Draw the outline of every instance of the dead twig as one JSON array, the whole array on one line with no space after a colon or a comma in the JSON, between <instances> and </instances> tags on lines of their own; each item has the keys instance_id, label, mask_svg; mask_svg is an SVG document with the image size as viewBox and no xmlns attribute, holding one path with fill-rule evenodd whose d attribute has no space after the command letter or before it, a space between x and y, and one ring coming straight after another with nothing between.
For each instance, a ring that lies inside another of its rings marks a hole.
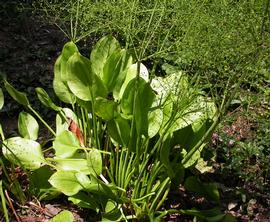
<instances>
[{"instance_id":1,"label":"dead twig","mask_svg":"<svg viewBox=\"0 0 270 222\"><path fill-rule=\"evenodd\" d=\"M22 222L21 218L18 216L16 212L12 203L11 198L10 198L8 193L6 189L5 191L5 194L9 204L9 206L11 209L17 221L18 222Z\"/></svg>"}]
</instances>

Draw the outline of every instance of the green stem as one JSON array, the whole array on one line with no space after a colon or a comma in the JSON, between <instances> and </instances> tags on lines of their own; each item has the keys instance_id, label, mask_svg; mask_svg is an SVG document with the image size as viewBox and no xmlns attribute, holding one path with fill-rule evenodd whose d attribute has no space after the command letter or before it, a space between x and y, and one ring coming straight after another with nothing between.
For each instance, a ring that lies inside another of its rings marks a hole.
<instances>
[{"instance_id":1,"label":"green stem","mask_svg":"<svg viewBox=\"0 0 270 222\"><path fill-rule=\"evenodd\" d=\"M111 152L105 151L98 149L95 150L99 150L97 151L103 154L111 155ZM78 147L78 149L86 150L90 151L94 149L93 148L81 147L82 148Z\"/></svg>"},{"instance_id":2,"label":"green stem","mask_svg":"<svg viewBox=\"0 0 270 222\"><path fill-rule=\"evenodd\" d=\"M54 158L46 158L45 160L46 162L44 163L54 169L58 169L56 165L51 164L49 161L55 162L53 161L55 161Z\"/></svg>"},{"instance_id":3,"label":"green stem","mask_svg":"<svg viewBox=\"0 0 270 222\"><path fill-rule=\"evenodd\" d=\"M129 149L134 150L132 149L133 143L133 138L135 134L136 128L135 122L136 124L135 115L136 105L136 101L138 94L139 83L140 67L140 61L137 61L137 70L135 86L135 91L133 101L133 105L132 120L131 124L130 137L128 147ZM136 146L135 150L137 151L137 150L138 140L140 135L137 135ZM139 153L137 152L138 157L139 155Z\"/></svg>"},{"instance_id":4,"label":"green stem","mask_svg":"<svg viewBox=\"0 0 270 222\"><path fill-rule=\"evenodd\" d=\"M218 117L207 131L198 142L188 153L183 159L182 162L183 166L184 165L188 162L193 155L201 146L208 137L213 131L215 129L219 122L218 119L219 121L220 114L218 114Z\"/></svg>"},{"instance_id":5,"label":"green stem","mask_svg":"<svg viewBox=\"0 0 270 222\"><path fill-rule=\"evenodd\" d=\"M34 113L37 117L46 127L55 137L56 135L55 131L43 120L43 119L31 106L31 105L26 106Z\"/></svg>"},{"instance_id":6,"label":"green stem","mask_svg":"<svg viewBox=\"0 0 270 222\"><path fill-rule=\"evenodd\" d=\"M45 153L50 150L54 148L52 147L50 147L44 150L41 151L44 153Z\"/></svg>"},{"instance_id":7,"label":"green stem","mask_svg":"<svg viewBox=\"0 0 270 222\"><path fill-rule=\"evenodd\" d=\"M86 133L87 129L87 119L86 117L87 113L84 108L81 107L82 124L83 130L84 139L84 143L86 146L87 138L87 131Z\"/></svg>"},{"instance_id":8,"label":"green stem","mask_svg":"<svg viewBox=\"0 0 270 222\"><path fill-rule=\"evenodd\" d=\"M80 0L77 0L76 16L75 19L75 26L73 34L73 41L76 42L77 31L79 16L79 12Z\"/></svg>"},{"instance_id":9,"label":"green stem","mask_svg":"<svg viewBox=\"0 0 270 222\"><path fill-rule=\"evenodd\" d=\"M148 197L155 195L155 192L150 192L152 193L146 194L145 196L135 199L130 200L133 202L139 202L147 198Z\"/></svg>"},{"instance_id":10,"label":"green stem","mask_svg":"<svg viewBox=\"0 0 270 222\"><path fill-rule=\"evenodd\" d=\"M92 116L93 128L94 132L95 144L97 149L100 149L100 144L98 136L97 127L97 119L95 115L94 102L95 101L94 97L92 93L92 92L91 90L91 95L92 107L91 105L92 111Z\"/></svg>"},{"instance_id":11,"label":"green stem","mask_svg":"<svg viewBox=\"0 0 270 222\"><path fill-rule=\"evenodd\" d=\"M3 131L1 123L0 126L0 135L3 142L5 139L5 137Z\"/></svg>"},{"instance_id":12,"label":"green stem","mask_svg":"<svg viewBox=\"0 0 270 222\"><path fill-rule=\"evenodd\" d=\"M168 193L167 189L169 189L170 183L171 181L169 177L167 178L166 178L162 184L161 184L159 188L156 196L152 203L151 208L150 206L150 211L151 211L155 212L158 208L159 205L163 203L161 202L162 203L158 203L158 201L161 197L163 193L165 196L165 197L163 196L162 200L164 201Z\"/></svg>"},{"instance_id":13,"label":"green stem","mask_svg":"<svg viewBox=\"0 0 270 222\"><path fill-rule=\"evenodd\" d=\"M12 179L11 181L10 176L6 169L5 165L0 157L0 165L2 168L1 169L7 179L8 183L12 184L10 183L12 183Z\"/></svg>"}]
</instances>

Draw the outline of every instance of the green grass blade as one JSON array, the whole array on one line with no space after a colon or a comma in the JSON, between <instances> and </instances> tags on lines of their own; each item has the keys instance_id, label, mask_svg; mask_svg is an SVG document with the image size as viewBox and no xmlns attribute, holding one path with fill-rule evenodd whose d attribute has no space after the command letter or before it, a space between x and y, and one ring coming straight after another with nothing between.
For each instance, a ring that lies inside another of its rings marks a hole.
<instances>
[{"instance_id":1,"label":"green grass blade","mask_svg":"<svg viewBox=\"0 0 270 222\"><path fill-rule=\"evenodd\" d=\"M2 209L4 213L4 215L6 222L7 222L11 221L9 220L8 211L6 207L6 200L3 192L2 181L1 179L0 184L0 193L2 205Z\"/></svg>"}]
</instances>

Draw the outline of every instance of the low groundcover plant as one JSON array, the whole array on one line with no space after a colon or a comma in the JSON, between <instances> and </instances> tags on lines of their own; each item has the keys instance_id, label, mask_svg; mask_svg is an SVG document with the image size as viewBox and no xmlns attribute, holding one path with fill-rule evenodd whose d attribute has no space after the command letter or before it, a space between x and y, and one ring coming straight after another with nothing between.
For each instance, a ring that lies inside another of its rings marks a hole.
<instances>
[{"instance_id":1,"label":"low groundcover plant","mask_svg":"<svg viewBox=\"0 0 270 222\"><path fill-rule=\"evenodd\" d=\"M221 213L217 208L206 211L165 209L163 204L173 185L185 184L187 189L198 193L218 203L219 199L219 193L215 184L203 184L195 177L185 177L185 171L189 168L198 168L198 162L204 161L200 155L206 143L206 140L217 124L218 118L218 111L214 103L201 91L191 84L187 74L165 63L163 68L166 73L166 77L154 77L150 79L147 69L141 61L135 61L126 49L122 49L116 39L111 36L106 36L98 41L88 58L80 54L79 50L72 41L65 44L62 51L55 64L53 86L55 94L65 104L64 108L57 106L43 88L36 88L37 95L42 104L57 112L55 129L51 128L46 122L32 107L25 94L16 90L4 78L4 84L7 91L16 101L24 106L29 112L24 111L19 114L18 129L21 136L6 138L2 135L2 152L6 159L28 171L31 191L41 199L51 199L62 193L67 196L69 200L80 207L94 210L100 217L102 221L126 221L130 220L147 221L155 221L162 220L167 214L176 213L193 215L197 220L208 221L234 221L229 215ZM39 127L34 115L49 129L52 135L52 147L45 149L37 142Z\"/></svg>"}]
</instances>

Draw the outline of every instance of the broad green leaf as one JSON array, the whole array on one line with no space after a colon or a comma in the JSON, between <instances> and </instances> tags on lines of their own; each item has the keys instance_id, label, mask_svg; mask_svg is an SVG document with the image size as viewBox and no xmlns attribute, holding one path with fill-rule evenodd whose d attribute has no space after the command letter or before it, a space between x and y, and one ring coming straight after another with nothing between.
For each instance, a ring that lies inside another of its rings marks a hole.
<instances>
[{"instance_id":1,"label":"broad green leaf","mask_svg":"<svg viewBox=\"0 0 270 222\"><path fill-rule=\"evenodd\" d=\"M73 156L78 149L80 149L80 143L76 136L72 132L68 131L63 131L62 133L57 136L53 142L53 147L55 151L55 156L59 158L68 158Z\"/></svg>"},{"instance_id":2,"label":"broad green leaf","mask_svg":"<svg viewBox=\"0 0 270 222\"><path fill-rule=\"evenodd\" d=\"M171 143L171 138L167 138L162 144L162 146L160 152L160 160L165 167L167 171L168 176L171 178L173 178L175 174L175 172L172 166L170 159L171 146L170 141Z\"/></svg>"},{"instance_id":3,"label":"broad green leaf","mask_svg":"<svg viewBox=\"0 0 270 222\"><path fill-rule=\"evenodd\" d=\"M66 117L71 119L77 123L78 123L78 119L77 116L73 110L69 108L63 108L62 110L64 113Z\"/></svg>"},{"instance_id":4,"label":"broad green leaf","mask_svg":"<svg viewBox=\"0 0 270 222\"><path fill-rule=\"evenodd\" d=\"M74 217L72 213L71 212L67 210L64 210L62 211L51 219L51 220L48 221L50 222L72 222L74 221Z\"/></svg>"},{"instance_id":5,"label":"broad green leaf","mask_svg":"<svg viewBox=\"0 0 270 222\"><path fill-rule=\"evenodd\" d=\"M136 129L138 135L144 134L142 135L148 136L148 113L153 102L155 95L152 89L149 84L139 77L138 79L136 78L132 79L127 86L123 94L122 98L120 102L120 106L123 113L128 116L132 115L134 113ZM135 110L133 110L134 108L134 104L135 106ZM135 96L136 94L136 99L134 98ZM135 104L134 102L135 99Z\"/></svg>"},{"instance_id":6,"label":"broad green leaf","mask_svg":"<svg viewBox=\"0 0 270 222\"><path fill-rule=\"evenodd\" d=\"M119 129L118 131L114 118L113 120L109 121L107 126L108 132L109 135L111 140L114 145L121 145L119 144L123 145L123 143L119 133Z\"/></svg>"},{"instance_id":7,"label":"broad green leaf","mask_svg":"<svg viewBox=\"0 0 270 222\"><path fill-rule=\"evenodd\" d=\"M93 210L97 212L100 206L99 205L96 201L94 197L93 197L88 194L83 193L85 192L80 192L68 198L68 200L72 202L74 204L80 207L84 208L88 208Z\"/></svg>"},{"instance_id":8,"label":"broad green leaf","mask_svg":"<svg viewBox=\"0 0 270 222\"><path fill-rule=\"evenodd\" d=\"M68 130L69 124L67 120L68 119L71 119L78 125L78 122L76 114L70 109L68 108L63 108L62 110L63 115L67 118L66 120L64 117L59 114L57 114L56 119L56 135L58 135L62 133L63 131Z\"/></svg>"},{"instance_id":9,"label":"broad green leaf","mask_svg":"<svg viewBox=\"0 0 270 222\"><path fill-rule=\"evenodd\" d=\"M26 112L20 112L18 122L18 127L19 133L20 133L22 137L27 138L25 139L36 140L38 137L39 127L38 123L33 116Z\"/></svg>"},{"instance_id":10,"label":"broad green leaf","mask_svg":"<svg viewBox=\"0 0 270 222\"><path fill-rule=\"evenodd\" d=\"M205 135L205 134L209 128L210 126L211 128L212 121L211 121L207 119L202 119L200 120L195 122L173 133L174 137L173 138L173 144L175 145L177 144L184 148L187 152L190 152ZM199 152L201 152L203 147L204 146L200 147Z\"/></svg>"},{"instance_id":11,"label":"broad green leaf","mask_svg":"<svg viewBox=\"0 0 270 222\"><path fill-rule=\"evenodd\" d=\"M130 135L130 126L129 121L125 119L119 114L114 118L114 119L108 122L108 132L111 138L119 144L125 146L125 148L128 144Z\"/></svg>"},{"instance_id":12,"label":"broad green leaf","mask_svg":"<svg viewBox=\"0 0 270 222\"><path fill-rule=\"evenodd\" d=\"M57 171L50 177L49 182L55 188L63 193L68 196L72 196L76 194L81 190L85 188L81 185L76 176L76 172L74 171Z\"/></svg>"},{"instance_id":13,"label":"broad green leaf","mask_svg":"<svg viewBox=\"0 0 270 222\"><path fill-rule=\"evenodd\" d=\"M195 151L192 155L188 155L193 151L191 150L188 152L187 153L182 160L183 161L181 161L184 167L184 168L188 168L194 165L199 160L201 156L201 152L206 144L204 142L199 148L199 149Z\"/></svg>"},{"instance_id":14,"label":"broad green leaf","mask_svg":"<svg viewBox=\"0 0 270 222\"><path fill-rule=\"evenodd\" d=\"M212 165L210 167L207 163L207 161L203 161L205 160L203 158L199 158L195 167L196 169L200 171L201 174L208 172L209 173L213 173L214 171L214 169Z\"/></svg>"},{"instance_id":15,"label":"broad green leaf","mask_svg":"<svg viewBox=\"0 0 270 222\"><path fill-rule=\"evenodd\" d=\"M183 128L189 125L192 125L193 131L196 132L200 130L202 126L207 120L207 119L211 119L215 116L216 108L213 102L210 102L206 101L206 99L201 96L199 96L188 106L183 110L179 113L179 115L175 117L175 120L170 129L170 132L173 132Z\"/></svg>"},{"instance_id":16,"label":"broad green leaf","mask_svg":"<svg viewBox=\"0 0 270 222\"><path fill-rule=\"evenodd\" d=\"M119 74L121 74L123 73L120 73L121 65L121 55L123 51L124 50L116 50L118 51L114 51L110 57L109 57L104 65L103 71L102 80L110 92L112 92L116 82L116 80ZM125 76L121 76L123 81L124 81Z\"/></svg>"},{"instance_id":17,"label":"broad green leaf","mask_svg":"<svg viewBox=\"0 0 270 222\"><path fill-rule=\"evenodd\" d=\"M4 97L3 92L1 87L0 90L0 110L1 110L4 104Z\"/></svg>"},{"instance_id":18,"label":"broad green leaf","mask_svg":"<svg viewBox=\"0 0 270 222\"><path fill-rule=\"evenodd\" d=\"M78 49L75 43L73 42L67 42L64 46L61 53L65 60L68 60L74 53L78 52Z\"/></svg>"},{"instance_id":19,"label":"broad green leaf","mask_svg":"<svg viewBox=\"0 0 270 222\"><path fill-rule=\"evenodd\" d=\"M56 164L57 169L61 170L72 171L82 172L83 173L88 174L90 173L88 168L87 161L86 159L67 158L66 159L58 158L54 158L54 160L53 160Z\"/></svg>"},{"instance_id":20,"label":"broad green leaf","mask_svg":"<svg viewBox=\"0 0 270 222\"><path fill-rule=\"evenodd\" d=\"M181 129L195 122L204 117L204 107L202 107L195 101L193 101L193 103L186 107L177 114L179 115L176 115L173 123L170 129L170 132L173 132Z\"/></svg>"},{"instance_id":21,"label":"broad green leaf","mask_svg":"<svg viewBox=\"0 0 270 222\"><path fill-rule=\"evenodd\" d=\"M163 118L162 123L159 134L161 135L164 134L168 133L167 124L170 123L173 110L173 102L171 98L171 96L168 96L166 100L165 100L163 104L159 104L158 94L156 97L156 98L153 103L155 104L152 104L158 107L161 106L163 113Z\"/></svg>"},{"instance_id":22,"label":"broad green leaf","mask_svg":"<svg viewBox=\"0 0 270 222\"><path fill-rule=\"evenodd\" d=\"M84 189L88 189L91 184L91 182L89 178L86 174L79 172L75 174L76 177L78 181Z\"/></svg>"},{"instance_id":23,"label":"broad green leaf","mask_svg":"<svg viewBox=\"0 0 270 222\"><path fill-rule=\"evenodd\" d=\"M189 140L193 140L194 134L193 130L191 125L189 125L179 130L172 133L169 133L173 135L172 141L172 145L175 146L175 145L179 145L188 152L189 150L191 141Z\"/></svg>"},{"instance_id":24,"label":"broad green leaf","mask_svg":"<svg viewBox=\"0 0 270 222\"><path fill-rule=\"evenodd\" d=\"M116 51L111 55L107 61L104 66L102 80L110 92L113 92L113 96L118 100L120 99L119 96L120 91L122 84L123 84L126 77L127 71L129 67L132 63L132 57L127 53L125 49L120 50L122 51Z\"/></svg>"},{"instance_id":25,"label":"broad green leaf","mask_svg":"<svg viewBox=\"0 0 270 222\"><path fill-rule=\"evenodd\" d=\"M76 98L76 104L77 104L81 107L87 110L89 113L92 112L92 102L90 101L85 101L78 98ZM96 98L96 96L93 97ZM99 98L101 98L100 96Z\"/></svg>"},{"instance_id":26,"label":"broad green leaf","mask_svg":"<svg viewBox=\"0 0 270 222\"><path fill-rule=\"evenodd\" d=\"M40 144L32 140L27 139L19 137L13 137L8 139L3 142L3 153L6 158L13 163L17 165L21 165L22 164L26 169L30 169L32 170L37 169L42 165L40 164L45 163L45 159L44 159Z\"/></svg>"},{"instance_id":27,"label":"broad green leaf","mask_svg":"<svg viewBox=\"0 0 270 222\"><path fill-rule=\"evenodd\" d=\"M91 185L90 183L87 187L87 191L92 192L90 193L96 194L104 198L115 200L117 198L113 191L115 191L116 190L115 185L111 184L106 184L97 178L95 175L92 174L90 175L91 179Z\"/></svg>"},{"instance_id":28,"label":"broad green leaf","mask_svg":"<svg viewBox=\"0 0 270 222\"><path fill-rule=\"evenodd\" d=\"M120 64L121 64L120 68L119 73L115 82L113 89L113 94L114 98L118 100L118 101L121 99L120 94L121 88L125 80L127 73L128 68L132 65L132 61L133 59L131 55L130 56L126 50L123 51L122 49L121 53L121 57Z\"/></svg>"},{"instance_id":29,"label":"broad green leaf","mask_svg":"<svg viewBox=\"0 0 270 222\"><path fill-rule=\"evenodd\" d=\"M203 187L201 182L199 182L199 181L195 176L192 176L188 177L185 181L185 185L184 183L185 188L189 191L194 192L198 194L200 194L204 193Z\"/></svg>"},{"instance_id":30,"label":"broad green leaf","mask_svg":"<svg viewBox=\"0 0 270 222\"><path fill-rule=\"evenodd\" d=\"M187 178L184 185L187 190L198 194L204 196L209 199L214 201L218 201L219 199L219 192L216 185L212 183L203 183L197 178L193 176L191 176Z\"/></svg>"},{"instance_id":31,"label":"broad green leaf","mask_svg":"<svg viewBox=\"0 0 270 222\"><path fill-rule=\"evenodd\" d=\"M205 134L211 126L212 123L213 125L213 120L209 119L207 114L204 113L204 117L203 115L202 118L197 120L191 125L192 131L186 138L187 140L185 147L187 149L187 153L182 160L182 164L186 167L188 167L194 164L199 160L201 151L202 151L206 144L206 141L202 141L200 140L204 137L208 135L205 135ZM197 144L201 143L202 142L202 144L201 144L199 148ZM189 127L189 126L181 130L182 131ZM214 115L212 118L215 119Z\"/></svg>"},{"instance_id":32,"label":"broad green leaf","mask_svg":"<svg viewBox=\"0 0 270 222\"><path fill-rule=\"evenodd\" d=\"M148 134L150 138L154 137L159 131L162 124L163 118L163 113L161 109L154 109L148 113L148 124L149 122L148 129Z\"/></svg>"},{"instance_id":33,"label":"broad green leaf","mask_svg":"<svg viewBox=\"0 0 270 222\"><path fill-rule=\"evenodd\" d=\"M92 89L94 99L98 97L102 97L104 98L108 97L108 91L106 87L102 81L97 75L93 74L92 86L91 90Z\"/></svg>"},{"instance_id":34,"label":"broad green leaf","mask_svg":"<svg viewBox=\"0 0 270 222\"><path fill-rule=\"evenodd\" d=\"M157 77L153 78L151 82L151 86L156 93L157 93L157 97L161 100L162 103L167 100L167 97L171 94L175 96L176 97L181 96L188 91L188 82L187 77L181 72L177 72L179 73L173 73L164 77Z\"/></svg>"},{"instance_id":35,"label":"broad green leaf","mask_svg":"<svg viewBox=\"0 0 270 222\"><path fill-rule=\"evenodd\" d=\"M140 135L142 134L147 137L148 135L148 113L153 102L155 95L150 85L143 80L141 80L140 84L137 90L138 90L138 94L136 98L135 105L135 112L134 112L137 134Z\"/></svg>"},{"instance_id":36,"label":"broad green leaf","mask_svg":"<svg viewBox=\"0 0 270 222\"><path fill-rule=\"evenodd\" d=\"M91 67L90 60L89 60L83 56L78 53L75 53L74 55L70 57L67 63L67 80L68 86L75 96L83 100L87 101L91 101L92 92L91 91L91 87L92 83L93 75L91 72Z\"/></svg>"},{"instance_id":37,"label":"broad green leaf","mask_svg":"<svg viewBox=\"0 0 270 222\"><path fill-rule=\"evenodd\" d=\"M54 173L51 168L47 166L43 166L38 169L32 172L29 179L30 183L30 185L29 189L32 194L39 198L39 200L49 200L53 199L58 196L59 196L60 192L58 191L53 187L51 185L48 181L52 174Z\"/></svg>"},{"instance_id":38,"label":"broad green leaf","mask_svg":"<svg viewBox=\"0 0 270 222\"><path fill-rule=\"evenodd\" d=\"M183 167L181 163L177 162L171 164L172 169L174 169L174 177L172 179L174 186L177 185L183 184L183 182L185 177L185 173L187 172L184 167Z\"/></svg>"},{"instance_id":39,"label":"broad green leaf","mask_svg":"<svg viewBox=\"0 0 270 222\"><path fill-rule=\"evenodd\" d=\"M209 120L204 117L200 119L199 119L191 124L192 132L193 133L189 136L188 147L187 145L187 150L189 150L197 144L205 134L206 133L208 129L211 125L209 122Z\"/></svg>"},{"instance_id":40,"label":"broad green leaf","mask_svg":"<svg viewBox=\"0 0 270 222\"><path fill-rule=\"evenodd\" d=\"M125 115L132 115L133 113L134 98L136 85L136 79L132 79L126 87L120 102L120 106L122 111Z\"/></svg>"},{"instance_id":41,"label":"broad green leaf","mask_svg":"<svg viewBox=\"0 0 270 222\"><path fill-rule=\"evenodd\" d=\"M97 75L102 79L103 77L103 69L106 62L113 52L116 51L120 50L120 46L118 42L114 37L110 36L106 36L102 38L97 42L92 51L90 57L92 65L91 64L93 72Z\"/></svg>"},{"instance_id":42,"label":"broad green leaf","mask_svg":"<svg viewBox=\"0 0 270 222\"><path fill-rule=\"evenodd\" d=\"M156 98L154 102L154 106L161 106L163 110L163 122L161 127L160 134L168 133L172 133L190 124L190 122L187 122L183 117L193 112L195 110L187 110L191 104L196 103L193 101L196 95L190 86L189 86L187 77L180 71L176 73L171 73L164 78L160 77L155 77L151 82L151 86L156 93Z\"/></svg>"},{"instance_id":43,"label":"broad green leaf","mask_svg":"<svg viewBox=\"0 0 270 222\"><path fill-rule=\"evenodd\" d=\"M126 87L120 102L120 106L123 113L128 116L133 114L134 99L135 93L136 92L138 92L138 97L142 96L142 94L149 94L151 97L149 98L142 97L144 101L146 98L146 104L147 104L152 100L152 90L148 89L151 88L145 85L148 85L143 79L139 77L137 80L137 78L133 78ZM135 102L139 102L141 100L139 100ZM137 98L140 99L141 99L142 102L142 98Z\"/></svg>"},{"instance_id":44,"label":"broad green leaf","mask_svg":"<svg viewBox=\"0 0 270 222\"><path fill-rule=\"evenodd\" d=\"M102 216L102 222L112 222L121 221L122 217L122 214L120 210L117 206L117 204L113 201L109 200L106 205L105 209L105 213Z\"/></svg>"},{"instance_id":45,"label":"broad green leaf","mask_svg":"<svg viewBox=\"0 0 270 222\"><path fill-rule=\"evenodd\" d=\"M105 207L105 212L107 213L113 210L113 208L114 210L117 205L114 201L110 200L109 199Z\"/></svg>"},{"instance_id":46,"label":"broad green leaf","mask_svg":"<svg viewBox=\"0 0 270 222\"><path fill-rule=\"evenodd\" d=\"M69 42L64 45L64 46L61 53L61 80L65 82L67 81L69 77L68 78L67 67L67 63L70 57L74 55L74 54L79 52L78 48L77 47L73 42Z\"/></svg>"},{"instance_id":47,"label":"broad green leaf","mask_svg":"<svg viewBox=\"0 0 270 222\"><path fill-rule=\"evenodd\" d=\"M69 125L65 118L64 118L59 114L57 114L56 117L56 135L58 135L62 133L63 131L68 130Z\"/></svg>"},{"instance_id":48,"label":"broad green leaf","mask_svg":"<svg viewBox=\"0 0 270 222\"><path fill-rule=\"evenodd\" d=\"M102 173L102 156L100 152L96 149L92 149L88 152L87 157L87 163L90 174L91 173L98 176Z\"/></svg>"},{"instance_id":49,"label":"broad green leaf","mask_svg":"<svg viewBox=\"0 0 270 222\"><path fill-rule=\"evenodd\" d=\"M56 106L51 99L45 90L39 87L38 87L34 90L36 90L37 95L39 99L43 105L56 111L60 111L61 109L61 107Z\"/></svg>"},{"instance_id":50,"label":"broad green leaf","mask_svg":"<svg viewBox=\"0 0 270 222\"><path fill-rule=\"evenodd\" d=\"M107 96L107 91L104 85L97 75L93 74L91 70L91 65L90 60L83 56L78 53L76 53L68 60L67 65L68 81L67 79L68 86L75 96L82 100L86 101L90 101L98 96L105 97Z\"/></svg>"},{"instance_id":51,"label":"broad green leaf","mask_svg":"<svg viewBox=\"0 0 270 222\"><path fill-rule=\"evenodd\" d=\"M209 199L215 201L219 201L220 197L218 189L216 184L214 183L205 183L203 184L205 192L205 196Z\"/></svg>"},{"instance_id":52,"label":"broad green leaf","mask_svg":"<svg viewBox=\"0 0 270 222\"><path fill-rule=\"evenodd\" d=\"M68 87L66 81L62 80L61 76L61 72L62 66L61 66L63 58L60 54L54 66L54 71L53 88L55 93L60 100L66 103L73 104L75 103L76 98L72 93Z\"/></svg>"},{"instance_id":53,"label":"broad green leaf","mask_svg":"<svg viewBox=\"0 0 270 222\"><path fill-rule=\"evenodd\" d=\"M20 92L17 90L11 85L6 81L4 83L6 89L12 98L20 104L26 106L28 106L30 104L27 97L25 93Z\"/></svg>"},{"instance_id":54,"label":"broad green leaf","mask_svg":"<svg viewBox=\"0 0 270 222\"><path fill-rule=\"evenodd\" d=\"M96 115L100 117L104 120L108 121L114 118L114 112L116 111L117 103L113 101L100 97L98 97L95 101L95 111Z\"/></svg>"},{"instance_id":55,"label":"broad green leaf","mask_svg":"<svg viewBox=\"0 0 270 222\"><path fill-rule=\"evenodd\" d=\"M128 67L126 77L124 82L121 87L120 91L119 98L122 98L123 92L124 94L125 89L130 81L136 77L137 75L138 64L136 63L134 64L133 64ZM147 82L149 82L149 74L147 69L145 65L141 63L140 64L140 68L139 73L140 77L144 79Z\"/></svg>"}]
</instances>

